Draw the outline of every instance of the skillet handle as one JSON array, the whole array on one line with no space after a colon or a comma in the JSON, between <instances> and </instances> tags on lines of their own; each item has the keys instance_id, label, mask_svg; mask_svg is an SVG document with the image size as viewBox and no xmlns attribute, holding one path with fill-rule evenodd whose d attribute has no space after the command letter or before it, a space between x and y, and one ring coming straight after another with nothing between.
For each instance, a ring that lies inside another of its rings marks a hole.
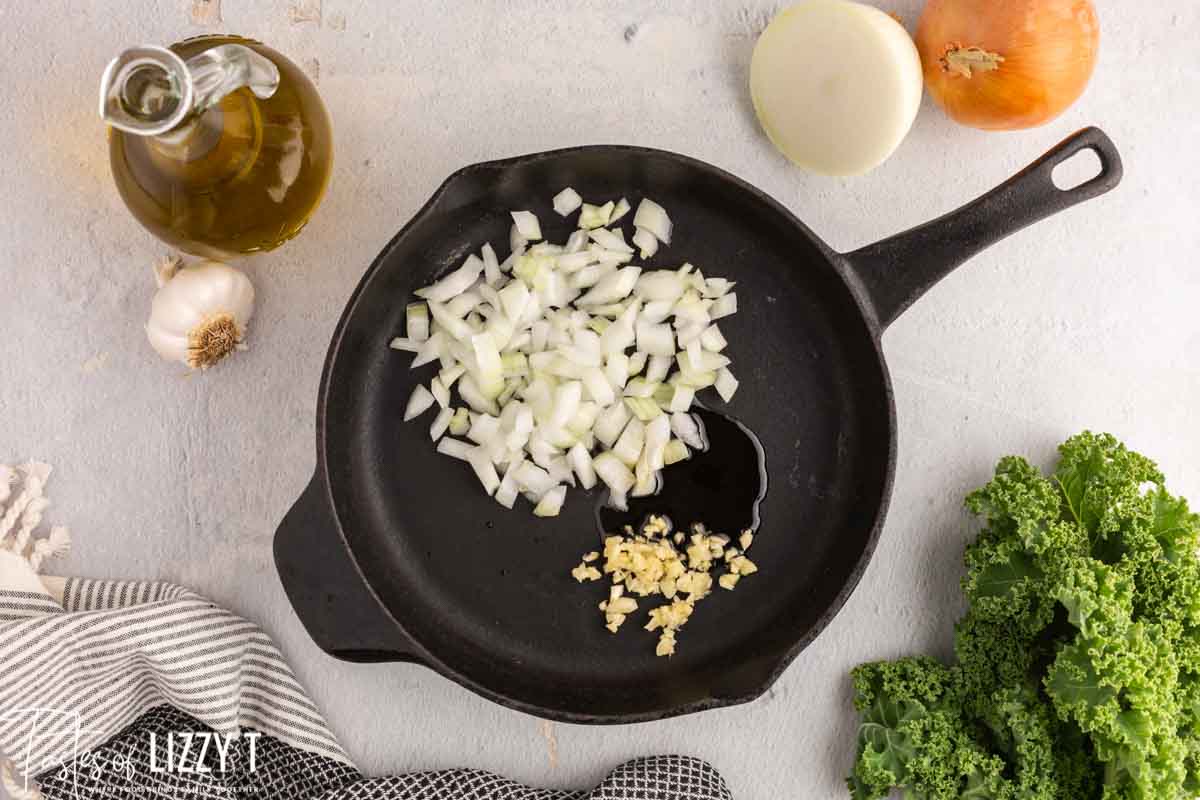
<instances>
[{"instance_id":1,"label":"skillet handle","mask_svg":"<svg viewBox=\"0 0 1200 800\"><path fill-rule=\"evenodd\" d=\"M843 256L861 282L875 310L881 332L936 283L967 260L1002 239L1038 221L1110 191L1120 183L1124 171L1117 148L1103 131L1091 126L1071 136L1007 182L960 209L928 223ZM1102 167L1096 177L1070 190L1059 190L1051 178L1056 167L1087 148L1098 155Z\"/></svg>"},{"instance_id":2,"label":"skillet handle","mask_svg":"<svg viewBox=\"0 0 1200 800\"><path fill-rule=\"evenodd\" d=\"M338 529L323 480L318 473L282 521L274 536L274 558L283 586L299 618L314 641L322 650L339 659L357 662L408 661L421 662L420 650L389 615L367 586L347 550Z\"/></svg>"}]
</instances>

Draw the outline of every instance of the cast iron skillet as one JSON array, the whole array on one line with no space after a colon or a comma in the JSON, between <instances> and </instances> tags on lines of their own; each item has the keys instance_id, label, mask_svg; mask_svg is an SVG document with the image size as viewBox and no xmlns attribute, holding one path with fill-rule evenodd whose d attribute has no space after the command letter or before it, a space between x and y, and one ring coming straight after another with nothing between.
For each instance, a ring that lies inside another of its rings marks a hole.
<instances>
[{"instance_id":1,"label":"cast iron skillet","mask_svg":"<svg viewBox=\"0 0 1200 800\"><path fill-rule=\"evenodd\" d=\"M275 560L290 599L318 646L342 660L420 662L487 698L528 713L571 722L619 723L649 720L744 702L761 695L796 655L827 625L857 584L874 549L886 511L895 463L895 419L891 385L879 345L882 330L941 278L985 247L1038 220L1111 190L1122 178L1121 160L1108 136L1093 127L1076 134L1004 185L953 214L850 254L835 253L777 202L722 169L673 153L628 146L583 147L470 166L453 175L378 256L353 294L333 337L318 396L316 475L275 534ZM728 408L764 441L770 484L753 553L761 573L701 605L679 637L679 653L670 659L653 656L654 637L631 624L616 637L604 631L598 609L603 586L576 584L568 575L582 553L599 545L591 499L572 489L561 517L539 521L525 509L508 512L485 495L464 463L436 454L428 438L429 417L404 425L401 414L416 380L429 380L429 369L409 371L410 356L388 350L388 340L404 329L404 308L412 293L489 240L506 251L510 209L537 211L550 238L561 242L568 226L549 209L550 197L569 184L586 198L653 197L668 209L676 224L676 242L649 263L668 267L692 260L710 274L736 279L743 312L722 322L743 387ZM1054 166L1089 147L1101 158L1101 174L1077 188L1061 192L1050 180Z\"/></svg>"}]
</instances>

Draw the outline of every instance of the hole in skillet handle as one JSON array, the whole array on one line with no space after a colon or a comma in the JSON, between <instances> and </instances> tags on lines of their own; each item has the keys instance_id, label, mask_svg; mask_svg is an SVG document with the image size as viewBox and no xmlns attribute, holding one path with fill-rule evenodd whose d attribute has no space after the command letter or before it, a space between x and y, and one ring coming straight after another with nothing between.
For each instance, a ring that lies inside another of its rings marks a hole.
<instances>
[{"instance_id":1,"label":"hole in skillet handle","mask_svg":"<svg viewBox=\"0 0 1200 800\"><path fill-rule=\"evenodd\" d=\"M1061 191L1067 192L1080 187L1086 183L1100 176L1103 170L1103 165L1098 154L1093 149L1087 148L1057 165L1052 174L1052 179L1056 187Z\"/></svg>"}]
</instances>

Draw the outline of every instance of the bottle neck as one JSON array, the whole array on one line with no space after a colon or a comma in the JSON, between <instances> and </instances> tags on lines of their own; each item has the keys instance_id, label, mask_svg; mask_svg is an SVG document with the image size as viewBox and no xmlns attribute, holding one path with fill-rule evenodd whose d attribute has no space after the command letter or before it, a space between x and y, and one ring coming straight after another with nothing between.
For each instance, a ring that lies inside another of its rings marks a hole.
<instances>
[{"instance_id":1,"label":"bottle neck","mask_svg":"<svg viewBox=\"0 0 1200 800\"><path fill-rule=\"evenodd\" d=\"M128 133L179 142L189 137L199 116L234 91L246 87L260 99L270 98L277 90L280 76L275 64L248 46L237 44L223 44L208 49L184 61L179 55L166 48L147 46L127 49L108 65L101 82L100 115L111 126Z\"/></svg>"}]
</instances>

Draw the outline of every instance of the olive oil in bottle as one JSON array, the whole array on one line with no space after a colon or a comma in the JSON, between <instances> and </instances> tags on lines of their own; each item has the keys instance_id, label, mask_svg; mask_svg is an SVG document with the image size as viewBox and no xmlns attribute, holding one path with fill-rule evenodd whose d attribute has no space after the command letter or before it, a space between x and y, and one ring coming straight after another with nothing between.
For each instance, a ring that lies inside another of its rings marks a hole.
<instances>
[{"instance_id":1,"label":"olive oil in bottle","mask_svg":"<svg viewBox=\"0 0 1200 800\"><path fill-rule=\"evenodd\" d=\"M187 40L169 48L143 47L125 51L107 67L101 89L101 116L108 122L112 174L123 200L139 222L158 238L182 251L217 258L273 249L297 234L312 216L324 193L332 166L332 135L328 115L314 86L295 63L258 42L233 36L206 36Z\"/></svg>"}]
</instances>

